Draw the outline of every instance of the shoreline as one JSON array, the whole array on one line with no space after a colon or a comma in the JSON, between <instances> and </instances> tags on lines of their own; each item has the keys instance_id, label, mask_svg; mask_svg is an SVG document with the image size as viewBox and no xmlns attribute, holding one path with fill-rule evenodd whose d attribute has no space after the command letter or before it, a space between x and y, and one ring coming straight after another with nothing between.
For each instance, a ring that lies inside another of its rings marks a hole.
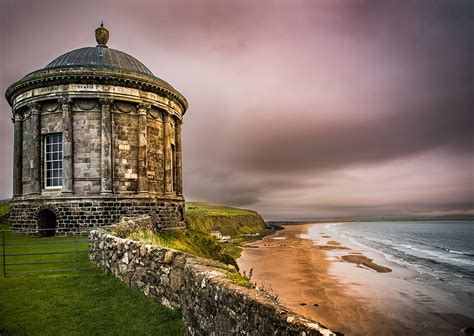
<instances>
[{"instance_id":1,"label":"shoreline","mask_svg":"<svg viewBox=\"0 0 474 336\"><path fill-rule=\"evenodd\" d=\"M362 302L348 294L344 284L329 273L330 262L324 250L316 247L311 240L299 237L307 233L307 228L315 224L287 225L284 230L278 231L273 235L252 243L256 248L243 248L241 256L238 260L239 268L247 274L253 269L251 281L268 290L273 294L278 296L278 300L285 306L302 315L326 326L330 329L349 335L378 335L382 332L386 335L415 335L416 331L404 325L397 319L388 317L378 311L373 311Z\"/></svg>"},{"instance_id":2,"label":"shoreline","mask_svg":"<svg viewBox=\"0 0 474 336\"><path fill-rule=\"evenodd\" d=\"M449 328L433 320L434 311L429 314L419 310L425 303L421 301L407 301L402 292L411 288L399 288L401 296L394 296L390 286L398 286L400 268L380 258L372 260L375 256L346 247L339 241L322 232L318 232L323 239L312 239L308 233L309 228L323 232L322 225L328 223L311 223L313 224L288 225L261 240L252 242L252 248L243 248L241 256L237 261L242 272L252 273L251 281L258 286L266 289L279 298L279 302L290 309L331 329L349 335L452 335L461 329L453 329L453 322ZM446 321L450 319L458 325L468 326L465 317L451 314L447 308L444 313L437 314L439 319ZM337 272L342 269L346 271L344 276ZM372 281L362 285L367 278ZM424 300L420 293L418 300Z\"/></svg>"}]
</instances>

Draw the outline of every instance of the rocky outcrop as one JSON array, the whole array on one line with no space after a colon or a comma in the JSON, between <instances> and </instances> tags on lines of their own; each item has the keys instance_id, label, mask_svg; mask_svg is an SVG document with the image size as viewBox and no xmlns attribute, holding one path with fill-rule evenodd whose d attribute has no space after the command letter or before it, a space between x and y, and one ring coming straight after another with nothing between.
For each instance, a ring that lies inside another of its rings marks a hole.
<instances>
[{"instance_id":1,"label":"rocky outcrop","mask_svg":"<svg viewBox=\"0 0 474 336\"><path fill-rule=\"evenodd\" d=\"M153 300L171 308L178 308L182 310L187 335L333 335L337 335L315 322L306 319L292 312L280 305L268 294L264 291L237 285L228 276L229 269L223 264L190 255L183 252L120 238L111 235L102 230L90 232L90 260L105 271L112 273L129 286L137 288Z\"/></svg>"}]
</instances>

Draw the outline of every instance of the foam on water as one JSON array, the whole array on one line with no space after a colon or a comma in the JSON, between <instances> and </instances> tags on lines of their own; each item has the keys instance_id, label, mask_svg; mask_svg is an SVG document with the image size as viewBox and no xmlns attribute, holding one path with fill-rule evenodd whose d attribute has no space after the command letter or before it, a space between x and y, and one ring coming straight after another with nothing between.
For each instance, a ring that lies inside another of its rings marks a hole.
<instances>
[{"instance_id":1,"label":"foam on water","mask_svg":"<svg viewBox=\"0 0 474 336\"><path fill-rule=\"evenodd\" d=\"M453 287L453 291L471 292L474 285L474 254L472 250L472 245L474 241L474 222L361 222L357 223L339 223L323 225L325 230L338 237L347 245L355 249L377 253L386 259L408 269L414 270L418 273L431 276L433 281L443 282L443 286L447 284Z\"/></svg>"}]
</instances>

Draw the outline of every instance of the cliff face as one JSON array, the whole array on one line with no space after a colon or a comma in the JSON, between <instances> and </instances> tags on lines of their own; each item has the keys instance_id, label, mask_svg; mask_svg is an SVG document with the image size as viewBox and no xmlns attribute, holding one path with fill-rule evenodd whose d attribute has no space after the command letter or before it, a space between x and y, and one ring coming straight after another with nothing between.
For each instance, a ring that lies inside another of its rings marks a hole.
<instances>
[{"instance_id":1,"label":"cliff face","mask_svg":"<svg viewBox=\"0 0 474 336\"><path fill-rule=\"evenodd\" d=\"M166 306L182 309L187 335L331 335L336 334L315 322L306 319L292 312L280 305L265 292L257 289L238 286L227 276L225 265L178 251L112 236L103 231L91 231L90 260L105 271L112 273L128 285L137 288L150 298Z\"/></svg>"},{"instance_id":2,"label":"cliff face","mask_svg":"<svg viewBox=\"0 0 474 336\"><path fill-rule=\"evenodd\" d=\"M189 228L207 232L218 231L224 235L228 235L234 237L246 234L262 233L266 228L263 218L256 212L251 210L235 208L226 206L216 205L198 202L186 202L185 218L186 224Z\"/></svg>"}]
</instances>

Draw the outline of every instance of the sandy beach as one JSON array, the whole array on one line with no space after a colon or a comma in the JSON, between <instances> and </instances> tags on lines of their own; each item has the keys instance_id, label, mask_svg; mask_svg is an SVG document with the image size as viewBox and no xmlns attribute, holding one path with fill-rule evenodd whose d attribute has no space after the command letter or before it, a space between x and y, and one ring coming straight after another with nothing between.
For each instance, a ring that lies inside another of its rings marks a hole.
<instances>
[{"instance_id":1,"label":"sandy beach","mask_svg":"<svg viewBox=\"0 0 474 336\"><path fill-rule=\"evenodd\" d=\"M318 246L311 240L301 238L313 224L304 225L287 225L284 230L278 231L273 235L251 244L252 247L245 248L238 262L240 269L248 275L252 268L252 282L274 293L282 304L293 310L334 330L349 335L452 335L452 329L450 332L424 326L421 334L420 329L407 325L397 314L391 313L391 309L378 309L373 307L384 307L385 303L374 291L373 296L375 302L368 302L352 294L349 286L328 271L333 261L328 258L327 252L334 249L340 250L345 256L343 263L353 263L368 273L390 274L391 270L387 265L379 265L369 258L347 248L336 241L329 241L322 245ZM364 288L364 295L367 299L372 297L371 288Z\"/></svg>"}]
</instances>

